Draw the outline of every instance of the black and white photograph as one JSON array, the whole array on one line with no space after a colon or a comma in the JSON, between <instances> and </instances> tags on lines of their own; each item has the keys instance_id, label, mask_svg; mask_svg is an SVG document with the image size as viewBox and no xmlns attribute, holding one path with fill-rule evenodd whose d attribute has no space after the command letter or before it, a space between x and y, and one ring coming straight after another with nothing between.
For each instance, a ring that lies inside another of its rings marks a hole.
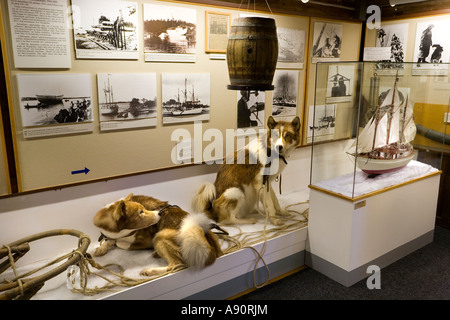
<instances>
[{"instance_id":1,"label":"black and white photograph","mask_svg":"<svg viewBox=\"0 0 450 320\"><path fill-rule=\"evenodd\" d=\"M384 69L398 69L404 67L405 52L407 43L408 27L407 23L401 24L382 25L377 31L376 47L390 47L391 51L390 59L386 60L381 60L377 62L376 67L380 71Z\"/></svg>"},{"instance_id":2,"label":"black and white photograph","mask_svg":"<svg viewBox=\"0 0 450 320\"><path fill-rule=\"evenodd\" d=\"M328 68L327 89L326 98L326 103L331 103L352 101L353 89L353 79L355 75L355 65L352 64L348 65L343 64L339 65L330 65Z\"/></svg>"},{"instance_id":3,"label":"black and white photograph","mask_svg":"<svg viewBox=\"0 0 450 320\"><path fill-rule=\"evenodd\" d=\"M426 22L421 22L417 23L414 51L413 63L413 75L447 75L448 67L447 65L438 65L441 63L446 63L450 62L450 39L448 35L448 31L450 28L450 19L438 20Z\"/></svg>"},{"instance_id":4,"label":"black and white photograph","mask_svg":"<svg viewBox=\"0 0 450 320\"><path fill-rule=\"evenodd\" d=\"M278 63L277 67L281 68L285 67L302 69L304 61L305 39L305 32L304 30L285 28L277 28L278 46Z\"/></svg>"},{"instance_id":5,"label":"black and white photograph","mask_svg":"<svg viewBox=\"0 0 450 320\"><path fill-rule=\"evenodd\" d=\"M265 111L265 92L257 90L241 90L237 92L237 128L258 128L264 127Z\"/></svg>"},{"instance_id":6,"label":"black and white photograph","mask_svg":"<svg viewBox=\"0 0 450 320\"><path fill-rule=\"evenodd\" d=\"M325 61L339 61L340 59L342 41L343 27L341 24L337 24L320 22L315 22L314 25L313 41L312 56L312 62Z\"/></svg>"},{"instance_id":7,"label":"black and white photograph","mask_svg":"<svg viewBox=\"0 0 450 320\"><path fill-rule=\"evenodd\" d=\"M156 77L156 73L97 73L100 127L101 130L113 130L143 127L156 126L157 108Z\"/></svg>"},{"instance_id":8,"label":"black and white photograph","mask_svg":"<svg viewBox=\"0 0 450 320\"><path fill-rule=\"evenodd\" d=\"M297 112L298 86L299 70L279 70L275 70L273 83L274 83L273 99L272 104L272 115L278 120L291 121L296 116Z\"/></svg>"},{"instance_id":9,"label":"black and white photograph","mask_svg":"<svg viewBox=\"0 0 450 320\"><path fill-rule=\"evenodd\" d=\"M94 119L93 112L91 85L91 74L17 74L22 124L23 127L41 127L55 125L91 123ZM68 133L73 132L76 128L71 128L70 132L63 129L43 130L34 130L36 135L48 135Z\"/></svg>"},{"instance_id":10,"label":"black and white photograph","mask_svg":"<svg viewBox=\"0 0 450 320\"><path fill-rule=\"evenodd\" d=\"M72 0L73 22L76 57L83 59L139 59L138 17L137 3L133 2L114 0L102 0L98 1L84 0Z\"/></svg>"},{"instance_id":11,"label":"black and white photograph","mask_svg":"<svg viewBox=\"0 0 450 320\"><path fill-rule=\"evenodd\" d=\"M146 53L146 61L173 61L170 55L175 55L175 59L183 59L187 54L186 61L191 61L189 55L194 55L196 52L196 41L197 23L196 10L184 7L149 4L144 4L144 50Z\"/></svg>"},{"instance_id":12,"label":"black and white photograph","mask_svg":"<svg viewBox=\"0 0 450 320\"><path fill-rule=\"evenodd\" d=\"M185 74L171 73L162 73L162 98L163 124L190 122L199 121L206 121L210 119L210 73L189 73Z\"/></svg>"},{"instance_id":13,"label":"black and white photograph","mask_svg":"<svg viewBox=\"0 0 450 320\"><path fill-rule=\"evenodd\" d=\"M316 105L314 109L314 105L311 105L309 109L309 115L307 133L308 142L311 142L314 130L314 137L315 141L327 140L330 136L334 136L335 130L335 124L337 104L326 104L324 105Z\"/></svg>"}]
</instances>

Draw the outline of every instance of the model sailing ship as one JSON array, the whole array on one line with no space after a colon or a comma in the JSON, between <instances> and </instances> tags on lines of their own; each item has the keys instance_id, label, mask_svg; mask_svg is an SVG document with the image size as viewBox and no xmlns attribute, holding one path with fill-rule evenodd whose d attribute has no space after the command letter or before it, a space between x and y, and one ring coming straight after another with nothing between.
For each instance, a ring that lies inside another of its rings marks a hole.
<instances>
[{"instance_id":1,"label":"model sailing ship","mask_svg":"<svg viewBox=\"0 0 450 320\"><path fill-rule=\"evenodd\" d=\"M359 135L357 141L349 148L354 150L353 153L348 152L351 156L356 157L357 166L363 171L369 174L380 174L395 171L407 165L414 156L414 150L410 142L415 139L416 129L413 116L413 109L408 97L404 98L397 87L398 77L396 77L393 88L389 89L383 101L379 103L374 114L370 119Z\"/></svg>"}]
</instances>

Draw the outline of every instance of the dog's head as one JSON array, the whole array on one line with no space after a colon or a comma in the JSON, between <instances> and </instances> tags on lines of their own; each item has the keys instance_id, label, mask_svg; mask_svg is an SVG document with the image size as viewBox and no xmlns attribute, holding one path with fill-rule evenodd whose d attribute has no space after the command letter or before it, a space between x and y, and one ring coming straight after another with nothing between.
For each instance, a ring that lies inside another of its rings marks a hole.
<instances>
[{"instance_id":1,"label":"dog's head","mask_svg":"<svg viewBox=\"0 0 450 320\"><path fill-rule=\"evenodd\" d=\"M113 232L119 232L123 230L137 230L145 228L157 223L160 219L159 212L146 210L144 206L138 202L132 201L133 194L129 194L126 198L117 201L105 207L98 211L94 218L94 224L98 227Z\"/></svg>"},{"instance_id":2,"label":"dog's head","mask_svg":"<svg viewBox=\"0 0 450 320\"><path fill-rule=\"evenodd\" d=\"M434 52L438 52L439 53L443 52L443 48L442 46L438 44L435 44L431 46L435 48Z\"/></svg>"},{"instance_id":3,"label":"dog's head","mask_svg":"<svg viewBox=\"0 0 450 320\"><path fill-rule=\"evenodd\" d=\"M296 147L300 141L300 130L301 126L299 116L295 117L291 122L283 121L278 122L271 116L270 116L267 123L268 131L268 138L267 144L280 155L286 155L292 151Z\"/></svg>"}]
</instances>

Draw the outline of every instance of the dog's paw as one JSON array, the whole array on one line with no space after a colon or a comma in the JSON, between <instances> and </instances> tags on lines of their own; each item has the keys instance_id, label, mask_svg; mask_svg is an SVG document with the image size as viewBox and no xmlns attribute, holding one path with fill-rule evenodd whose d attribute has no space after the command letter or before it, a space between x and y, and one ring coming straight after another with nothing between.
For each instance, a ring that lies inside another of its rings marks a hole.
<instances>
[{"instance_id":1,"label":"dog's paw","mask_svg":"<svg viewBox=\"0 0 450 320\"><path fill-rule=\"evenodd\" d=\"M270 222L274 225L276 226L280 226L284 224L285 223L281 220L277 218L270 218Z\"/></svg>"},{"instance_id":2,"label":"dog's paw","mask_svg":"<svg viewBox=\"0 0 450 320\"><path fill-rule=\"evenodd\" d=\"M158 275L166 272L167 271L167 267L159 267L154 268L146 268L142 270L141 269L140 275L142 276L146 276L148 277Z\"/></svg>"},{"instance_id":3,"label":"dog's paw","mask_svg":"<svg viewBox=\"0 0 450 320\"><path fill-rule=\"evenodd\" d=\"M108 251L108 247L106 246L100 245L100 246L96 248L94 252L94 256L101 256L105 255Z\"/></svg>"},{"instance_id":4,"label":"dog's paw","mask_svg":"<svg viewBox=\"0 0 450 320\"><path fill-rule=\"evenodd\" d=\"M283 209L282 209L278 211L277 210L277 214L281 216L290 216L290 214L287 210Z\"/></svg>"}]
</instances>

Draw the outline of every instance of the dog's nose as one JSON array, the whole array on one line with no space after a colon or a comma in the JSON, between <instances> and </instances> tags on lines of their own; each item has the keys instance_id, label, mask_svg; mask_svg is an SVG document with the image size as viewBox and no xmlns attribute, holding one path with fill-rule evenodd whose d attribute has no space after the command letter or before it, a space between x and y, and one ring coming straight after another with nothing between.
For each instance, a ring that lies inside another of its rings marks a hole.
<instances>
[{"instance_id":1,"label":"dog's nose","mask_svg":"<svg viewBox=\"0 0 450 320\"><path fill-rule=\"evenodd\" d=\"M281 145L277 145L276 148L277 152L280 153L283 151L283 146Z\"/></svg>"}]
</instances>

